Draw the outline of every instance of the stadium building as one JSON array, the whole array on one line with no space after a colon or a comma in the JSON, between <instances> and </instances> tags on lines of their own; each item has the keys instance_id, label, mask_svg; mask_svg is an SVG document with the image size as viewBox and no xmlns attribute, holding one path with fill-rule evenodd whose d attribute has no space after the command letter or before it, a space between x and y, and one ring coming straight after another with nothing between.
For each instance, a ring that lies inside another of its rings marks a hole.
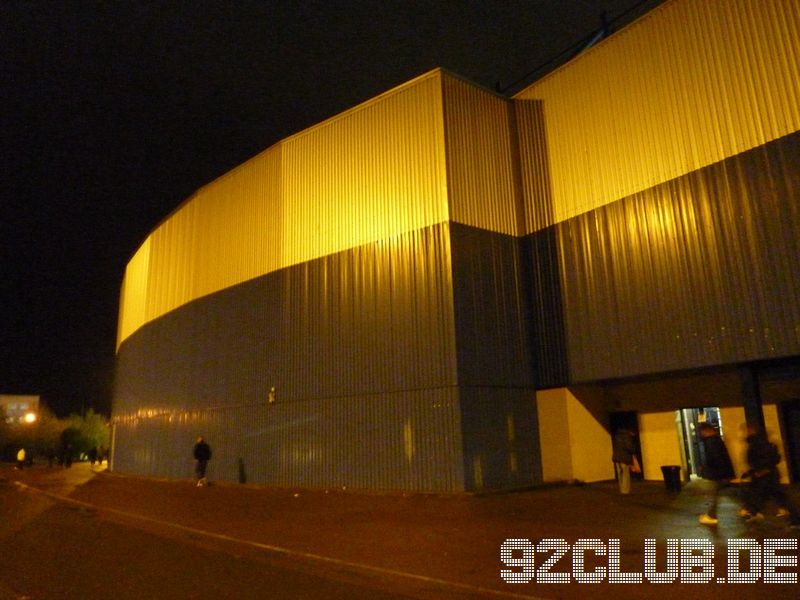
<instances>
[{"instance_id":1,"label":"stadium building","mask_svg":"<svg viewBox=\"0 0 800 600\"><path fill-rule=\"evenodd\" d=\"M800 11L795 0L670 0L508 99L439 69L286 139L197 191L146 238L127 266L121 296L113 419L113 468L118 471L179 478L190 477L193 439L203 433L214 449L210 477L272 485L450 491L519 487L548 481L612 479L611 432L622 424L637 428L645 478L661 479L661 465L682 465L686 475L698 472L695 425L704 419L719 425L737 463L741 460L744 421L762 422L784 450L783 476L800 478Z\"/></svg>"}]
</instances>

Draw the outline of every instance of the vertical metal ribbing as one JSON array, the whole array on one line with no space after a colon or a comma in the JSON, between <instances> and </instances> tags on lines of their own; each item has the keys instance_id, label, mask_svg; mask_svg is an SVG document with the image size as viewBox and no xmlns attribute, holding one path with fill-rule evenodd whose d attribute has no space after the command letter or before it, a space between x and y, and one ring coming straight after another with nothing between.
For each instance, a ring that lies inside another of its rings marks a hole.
<instances>
[{"instance_id":1,"label":"vertical metal ribbing","mask_svg":"<svg viewBox=\"0 0 800 600\"><path fill-rule=\"evenodd\" d=\"M516 98L541 100L544 106L556 223L758 146L800 129L800 13L794 0L720 0L713 2L677 0L667 3L518 94Z\"/></svg>"},{"instance_id":2,"label":"vertical metal ribbing","mask_svg":"<svg viewBox=\"0 0 800 600\"><path fill-rule=\"evenodd\" d=\"M450 219L455 222L515 236L519 229L518 217L521 200L515 179L511 115L509 101L450 75L442 78L443 88Z\"/></svg>"},{"instance_id":3,"label":"vertical metal ribbing","mask_svg":"<svg viewBox=\"0 0 800 600\"><path fill-rule=\"evenodd\" d=\"M118 345L141 326L193 300L267 273L447 221L448 216L440 72L434 71L276 145L199 190L154 231L131 262L121 297L122 315Z\"/></svg>"},{"instance_id":4,"label":"vertical metal ribbing","mask_svg":"<svg viewBox=\"0 0 800 600\"><path fill-rule=\"evenodd\" d=\"M792 135L560 224L556 229L562 266L563 303L572 383L790 356L800 352L800 283L795 262L800 253L800 215L795 195L800 186L800 133Z\"/></svg>"}]
</instances>

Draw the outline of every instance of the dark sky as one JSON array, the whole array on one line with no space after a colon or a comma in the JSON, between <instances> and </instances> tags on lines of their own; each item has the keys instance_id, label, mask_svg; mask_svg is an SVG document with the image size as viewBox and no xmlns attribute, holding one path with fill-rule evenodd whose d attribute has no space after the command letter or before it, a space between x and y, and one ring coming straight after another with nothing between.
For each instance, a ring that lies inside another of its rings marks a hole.
<instances>
[{"instance_id":1,"label":"dark sky","mask_svg":"<svg viewBox=\"0 0 800 600\"><path fill-rule=\"evenodd\" d=\"M436 67L444 67L489 88L502 87L516 92L533 70L542 75L554 59L598 31L604 11L614 30L656 5L660 0L472 0L290 1L100 2L94 1L0 2L0 130L2 169L0 184L0 393L38 394L59 415L91 407L108 414L112 390L119 289L125 264L148 233L190 193L281 139Z\"/></svg>"}]
</instances>

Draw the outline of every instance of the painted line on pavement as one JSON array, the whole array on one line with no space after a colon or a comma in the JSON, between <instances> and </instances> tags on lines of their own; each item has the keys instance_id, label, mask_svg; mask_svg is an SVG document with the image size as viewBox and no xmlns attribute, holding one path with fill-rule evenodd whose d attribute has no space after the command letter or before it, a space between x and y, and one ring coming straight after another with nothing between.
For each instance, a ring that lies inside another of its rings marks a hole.
<instances>
[{"instance_id":1,"label":"painted line on pavement","mask_svg":"<svg viewBox=\"0 0 800 600\"><path fill-rule=\"evenodd\" d=\"M288 556L298 557L313 561L323 562L348 568L413 580L476 593L506 598L516 598L526 600L547 600L536 596L508 592L441 579L334 558L316 554L299 551L254 541L234 537L156 519L142 515L108 507L103 507L36 488L15 480L14 484L23 489L44 495L59 501L139 520L168 527L190 533L228 542L236 543Z\"/></svg>"}]
</instances>

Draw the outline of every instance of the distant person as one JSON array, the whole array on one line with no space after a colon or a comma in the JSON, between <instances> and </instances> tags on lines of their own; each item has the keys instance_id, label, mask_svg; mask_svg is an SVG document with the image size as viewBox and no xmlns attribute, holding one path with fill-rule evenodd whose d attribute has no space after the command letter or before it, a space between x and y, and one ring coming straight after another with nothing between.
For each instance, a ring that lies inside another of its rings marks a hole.
<instances>
[{"instance_id":1,"label":"distant person","mask_svg":"<svg viewBox=\"0 0 800 600\"><path fill-rule=\"evenodd\" d=\"M705 421L698 425L697 430L700 436L700 441L703 452L703 457L701 475L712 482L712 487L709 510L698 518L701 523L707 525L718 525L717 510L720 491L729 485L735 474L727 448L718 430Z\"/></svg>"},{"instance_id":2,"label":"distant person","mask_svg":"<svg viewBox=\"0 0 800 600\"><path fill-rule=\"evenodd\" d=\"M615 468L615 472L618 482L619 490L621 494L629 494L631 487L631 473L637 473L641 471L636 454L636 450L635 437L633 432L626 428L619 428L612 439L612 458Z\"/></svg>"},{"instance_id":3,"label":"distant person","mask_svg":"<svg viewBox=\"0 0 800 600\"><path fill-rule=\"evenodd\" d=\"M789 516L791 525L800 525L800 514L795 506L790 500L780 483L780 477L777 467L781 459L777 446L769 440L761 428L748 423L747 430L747 458L750 469L743 476L751 478L744 508L740 511L740 515L751 521L764 520L763 509L770 500L774 501L777 506L777 517L783 517Z\"/></svg>"},{"instance_id":4,"label":"distant person","mask_svg":"<svg viewBox=\"0 0 800 600\"><path fill-rule=\"evenodd\" d=\"M198 436L197 441L193 450L193 455L196 463L195 468L196 478L198 487L207 485L206 473L208 462L211 458L211 448L202 436Z\"/></svg>"},{"instance_id":5,"label":"distant person","mask_svg":"<svg viewBox=\"0 0 800 600\"><path fill-rule=\"evenodd\" d=\"M72 455L73 449L71 444L66 444L64 451L64 464L65 468L71 468L73 460L73 456Z\"/></svg>"},{"instance_id":6,"label":"distant person","mask_svg":"<svg viewBox=\"0 0 800 600\"><path fill-rule=\"evenodd\" d=\"M94 465L97 460L98 456L98 450L96 447L92 447L88 452L88 456L91 466L95 466Z\"/></svg>"},{"instance_id":7,"label":"distant person","mask_svg":"<svg viewBox=\"0 0 800 600\"><path fill-rule=\"evenodd\" d=\"M16 469L21 470L24 468L26 457L26 452L24 448L20 448L17 454L17 464Z\"/></svg>"}]
</instances>

